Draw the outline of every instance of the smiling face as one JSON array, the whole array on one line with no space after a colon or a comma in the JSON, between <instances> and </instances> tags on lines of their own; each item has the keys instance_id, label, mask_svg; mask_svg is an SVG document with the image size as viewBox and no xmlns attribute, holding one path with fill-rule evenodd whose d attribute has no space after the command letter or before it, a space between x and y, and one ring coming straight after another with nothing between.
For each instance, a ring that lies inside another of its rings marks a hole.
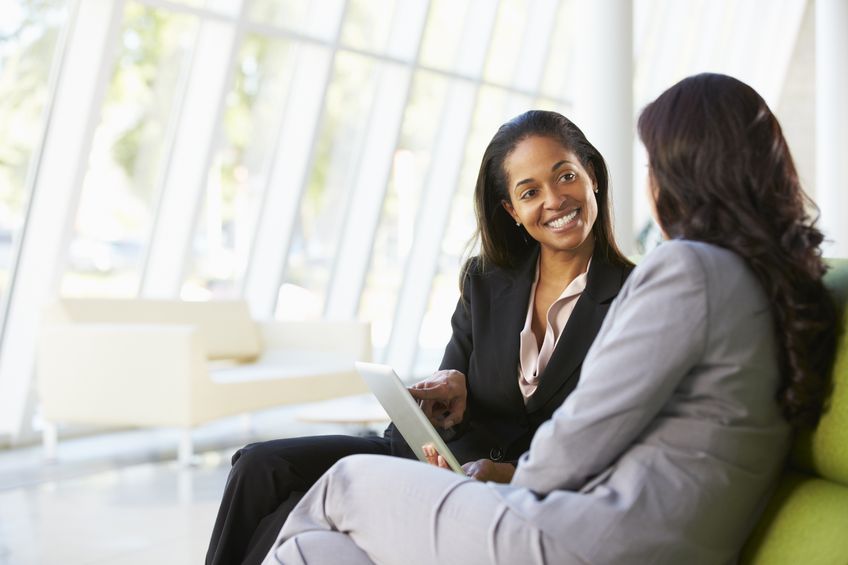
<instances>
[{"instance_id":1,"label":"smiling face","mask_svg":"<svg viewBox=\"0 0 848 565\"><path fill-rule=\"evenodd\" d=\"M509 201L504 201L503 206L516 222L521 223L531 237L540 243L543 254L560 253L591 255L593 244L592 229L599 213L594 192L596 184L593 174L582 165L576 155L553 138L534 136L521 140L503 162L508 182Z\"/></svg>"}]
</instances>

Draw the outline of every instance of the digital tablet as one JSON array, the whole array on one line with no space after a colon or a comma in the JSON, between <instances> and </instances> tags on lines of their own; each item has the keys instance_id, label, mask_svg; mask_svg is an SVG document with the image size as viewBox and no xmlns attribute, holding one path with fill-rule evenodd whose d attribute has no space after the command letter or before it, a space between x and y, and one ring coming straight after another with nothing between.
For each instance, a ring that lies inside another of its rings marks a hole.
<instances>
[{"instance_id":1,"label":"digital tablet","mask_svg":"<svg viewBox=\"0 0 848 565\"><path fill-rule=\"evenodd\" d=\"M355 362L356 369L379 401L416 456L422 461L427 461L422 448L425 444L432 444L452 470L464 475L462 468L441 437L425 415L402 381L390 366L370 363Z\"/></svg>"}]
</instances>

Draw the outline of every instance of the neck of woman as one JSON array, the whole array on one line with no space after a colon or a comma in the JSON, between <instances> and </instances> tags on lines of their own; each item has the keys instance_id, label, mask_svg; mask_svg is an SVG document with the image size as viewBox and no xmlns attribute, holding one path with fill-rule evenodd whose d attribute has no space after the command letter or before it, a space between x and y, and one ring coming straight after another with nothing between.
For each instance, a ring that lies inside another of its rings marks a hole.
<instances>
[{"instance_id":1,"label":"neck of woman","mask_svg":"<svg viewBox=\"0 0 848 565\"><path fill-rule=\"evenodd\" d=\"M553 251L542 248L540 254L539 277L538 286L556 285L564 288L578 276L586 271L594 249L593 242L588 241L576 249L565 251Z\"/></svg>"}]
</instances>

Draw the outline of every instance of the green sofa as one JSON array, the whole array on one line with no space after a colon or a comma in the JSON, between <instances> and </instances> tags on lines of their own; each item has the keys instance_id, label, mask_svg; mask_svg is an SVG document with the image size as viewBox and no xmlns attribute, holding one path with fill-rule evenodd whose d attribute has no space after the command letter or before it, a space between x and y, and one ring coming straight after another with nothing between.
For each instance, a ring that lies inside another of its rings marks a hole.
<instances>
[{"instance_id":1,"label":"green sofa","mask_svg":"<svg viewBox=\"0 0 848 565\"><path fill-rule=\"evenodd\" d=\"M828 408L817 428L811 432L799 433L795 439L791 455L778 487L742 553L741 563L748 565L848 565L848 331L843 331L833 372L833 387ZM841 307L843 328L848 328L848 259L830 260L831 268L824 280Z\"/></svg>"}]
</instances>

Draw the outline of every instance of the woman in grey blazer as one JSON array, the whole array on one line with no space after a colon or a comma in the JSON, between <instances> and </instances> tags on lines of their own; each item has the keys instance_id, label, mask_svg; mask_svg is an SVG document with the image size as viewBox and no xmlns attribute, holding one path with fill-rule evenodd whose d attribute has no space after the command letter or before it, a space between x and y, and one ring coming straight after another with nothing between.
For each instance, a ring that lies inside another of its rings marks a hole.
<instances>
[{"instance_id":1,"label":"woman in grey blazer","mask_svg":"<svg viewBox=\"0 0 848 565\"><path fill-rule=\"evenodd\" d=\"M761 509L786 453L791 426L814 422L821 409L835 346L835 311L820 280L825 269L819 255L822 236L805 213L805 198L778 123L761 97L744 83L723 75L704 74L680 81L647 107L639 119L639 132L649 154L651 197L657 221L671 240L649 254L633 273L614 302L584 363L581 381L551 419L540 427L508 484L485 483L417 463L372 456L347 457L325 474L293 511L265 563L415 563L708 564L733 562Z\"/></svg>"}]
</instances>

